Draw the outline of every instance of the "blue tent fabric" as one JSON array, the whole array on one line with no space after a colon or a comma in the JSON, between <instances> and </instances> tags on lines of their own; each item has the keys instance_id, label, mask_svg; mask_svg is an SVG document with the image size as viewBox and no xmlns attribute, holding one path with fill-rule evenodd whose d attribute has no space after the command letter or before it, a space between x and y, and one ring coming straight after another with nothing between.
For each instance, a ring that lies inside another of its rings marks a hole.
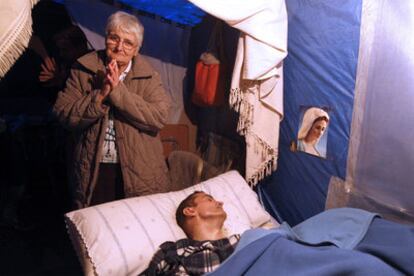
<instances>
[{"instance_id":1,"label":"blue tent fabric","mask_svg":"<svg viewBox=\"0 0 414 276\"><path fill-rule=\"evenodd\" d=\"M278 169L257 187L260 198L270 213L279 220L284 220L294 225L324 210L329 185L337 180L339 197L334 198L330 189L331 202L343 204L342 199L348 196L346 206L364 208L387 215L375 206L381 206L393 212L413 216L411 168L413 159L411 118L413 118L412 105L413 41L410 34L413 24L414 5L409 2L403 4L386 1L338 0L330 1L286 0L288 15L288 55L284 63L284 119L281 124ZM322 108L329 113L330 121L327 130L320 143L326 146L326 159L302 152L292 152L292 142L297 142L297 135L304 111L310 107ZM120 0L115 2L183 24L196 25L205 13L185 0L159 0L155 1L141 0ZM210 115L203 126L208 130L212 124L224 124ZM148 48L147 55L158 54L163 50L158 47ZM158 39L159 32L147 33L147 38ZM358 117L356 128L353 122L351 138L351 123L353 115ZM177 65L176 55L170 55L168 60ZM351 186L356 191L353 198L349 196ZM198 40L195 45L202 45L206 41ZM365 74L356 73L365 67ZM364 89L355 88L357 82ZM194 43L189 52L194 51ZM364 47L368 53L364 56ZM165 35L170 32L165 28ZM188 65L182 62L178 65Z\"/></svg>"},{"instance_id":2,"label":"blue tent fabric","mask_svg":"<svg viewBox=\"0 0 414 276\"><path fill-rule=\"evenodd\" d=\"M185 0L119 0L115 2L138 11L145 12L151 15L158 16L170 21L175 22L179 24L193 26L201 22L202 19L205 14L205 12L200 9L196 6L189 2ZM66 0L54 0L54 2L64 4ZM99 29L94 31L99 32L102 26L95 25ZM106 1L100 1L104 3Z\"/></svg>"},{"instance_id":3,"label":"blue tent fabric","mask_svg":"<svg viewBox=\"0 0 414 276\"><path fill-rule=\"evenodd\" d=\"M135 9L143 11L160 16L164 18L181 24L194 26L199 23L205 14L202 10L197 7L189 2L185 0L139 0L141 1L133 0L118 0L118 2L129 6Z\"/></svg>"},{"instance_id":4,"label":"blue tent fabric","mask_svg":"<svg viewBox=\"0 0 414 276\"><path fill-rule=\"evenodd\" d=\"M263 181L258 189L264 204L273 215L294 225L320 212L324 209L329 180L333 175L345 179L350 129L352 117L356 71L358 56L362 1L347 0L325 1L313 1L291 0L286 2L288 13L288 56L285 60L284 67L285 84L284 99L285 117L281 124L278 167L277 171L267 179ZM292 141L296 141L302 111L311 106L323 108L329 112L330 122L327 131L327 155L326 159L318 157L302 152L293 152L290 148Z\"/></svg>"}]
</instances>

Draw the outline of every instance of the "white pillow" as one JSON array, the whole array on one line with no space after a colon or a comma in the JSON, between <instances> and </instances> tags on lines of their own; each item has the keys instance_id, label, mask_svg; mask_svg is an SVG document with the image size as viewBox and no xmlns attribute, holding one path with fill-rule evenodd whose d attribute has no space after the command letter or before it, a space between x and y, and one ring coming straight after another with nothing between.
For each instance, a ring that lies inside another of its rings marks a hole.
<instances>
[{"instance_id":1,"label":"white pillow","mask_svg":"<svg viewBox=\"0 0 414 276\"><path fill-rule=\"evenodd\" d=\"M180 191L125 199L70 212L65 215L68 231L86 274L109 275L136 275L145 270L159 245L166 241L174 241L185 237L184 233L176 223L175 212L178 205L186 196L197 190L206 192L224 203L224 208L228 215L224 226L229 234L242 233L248 229L268 223L271 217L261 206L254 191L252 191L241 175L235 171L230 171L201 183Z\"/></svg>"}]
</instances>

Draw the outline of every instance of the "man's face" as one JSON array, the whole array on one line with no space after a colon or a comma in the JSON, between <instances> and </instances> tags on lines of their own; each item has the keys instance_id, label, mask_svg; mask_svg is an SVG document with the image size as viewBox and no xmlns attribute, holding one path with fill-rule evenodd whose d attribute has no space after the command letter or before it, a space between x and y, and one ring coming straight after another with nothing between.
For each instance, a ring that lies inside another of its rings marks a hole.
<instances>
[{"instance_id":1,"label":"man's face","mask_svg":"<svg viewBox=\"0 0 414 276\"><path fill-rule=\"evenodd\" d=\"M60 57L62 58L62 60L70 65L71 64L78 58L85 53L86 49L87 48L83 49L82 47L77 47L73 45L73 43L68 40L61 40L56 42L56 45L58 49Z\"/></svg>"},{"instance_id":2,"label":"man's face","mask_svg":"<svg viewBox=\"0 0 414 276\"><path fill-rule=\"evenodd\" d=\"M195 203L195 207L193 207L201 218L223 217L225 219L227 215L223 208L223 203L219 201L216 201L212 196L207 194L203 192L201 192L195 196L194 203Z\"/></svg>"},{"instance_id":3,"label":"man's face","mask_svg":"<svg viewBox=\"0 0 414 276\"><path fill-rule=\"evenodd\" d=\"M138 42L134 34L124 32L119 29L117 30L113 30L108 33L106 39L106 54L109 60L116 59L118 66L123 66L127 65L132 58L138 53L139 47Z\"/></svg>"}]
</instances>

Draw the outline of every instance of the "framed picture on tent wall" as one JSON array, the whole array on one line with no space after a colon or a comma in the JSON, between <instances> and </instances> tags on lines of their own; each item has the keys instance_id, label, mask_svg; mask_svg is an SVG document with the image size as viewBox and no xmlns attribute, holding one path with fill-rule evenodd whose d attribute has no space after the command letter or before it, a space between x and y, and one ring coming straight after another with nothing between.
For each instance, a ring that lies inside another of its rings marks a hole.
<instances>
[{"instance_id":1,"label":"framed picture on tent wall","mask_svg":"<svg viewBox=\"0 0 414 276\"><path fill-rule=\"evenodd\" d=\"M300 117L298 129L298 133L296 141L293 141L292 144L291 149L295 151L300 151L323 158L326 158L327 140L327 135L330 118L328 109L314 106L305 106L301 108Z\"/></svg>"}]
</instances>

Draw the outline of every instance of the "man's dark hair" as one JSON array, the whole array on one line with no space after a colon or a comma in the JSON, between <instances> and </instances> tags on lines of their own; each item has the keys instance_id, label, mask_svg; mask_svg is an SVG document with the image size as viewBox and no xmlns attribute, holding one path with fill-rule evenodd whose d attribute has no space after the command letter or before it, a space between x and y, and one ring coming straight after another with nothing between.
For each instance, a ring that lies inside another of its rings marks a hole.
<instances>
[{"instance_id":1,"label":"man's dark hair","mask_svg":"<svg viewBox=\"0 0 414 276\"><path fill-rule=\"evenodd\" d=\"M88 42L86 37L84 33L79 26L72 25L62 30L52 37L56 44L57 43L69 43L71 47L74 47L83 49L87 49L87 44Z\"/></svg>"},{"instance_id":2,"label":"man's dark hair","mask_svg":"<svg viewBox=\"0 0 414 276\"><path fill-rule=\"evenodd\" d=\"M176 213L176 219L177 223L184 231L187 235L187 233L185 229L185 225L186 217L183 212L185 208L189 207L193 207L195 206L195 202L194 201L197 194L202 193L204 192L200 191L194 191L193 193L188 196L182 201L181 202L177 208Z\"/></svg>"}]
</instances>

